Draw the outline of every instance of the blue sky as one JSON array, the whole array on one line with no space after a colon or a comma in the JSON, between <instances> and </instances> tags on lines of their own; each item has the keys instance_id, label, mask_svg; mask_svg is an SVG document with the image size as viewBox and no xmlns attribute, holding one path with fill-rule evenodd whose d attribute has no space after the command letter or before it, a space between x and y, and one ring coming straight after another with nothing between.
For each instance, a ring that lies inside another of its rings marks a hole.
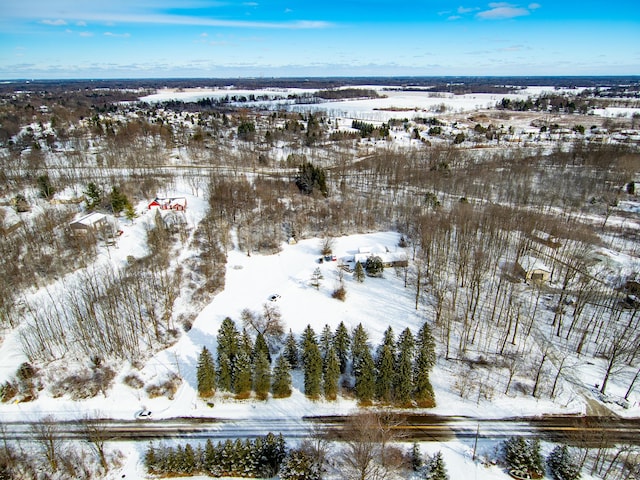
<instances>
[{"instance_id":1,"label":"blue sky","mask_svg":"<svg viewBox=\"0 0 640 480\"><path fill-rule=\"evenodd\" d=\"M168 77L444 75L640 75L640 7L637 0L616 1L541 0L533 2L505 2L430 0L339 0L269 0L227 1L181 0L4 0L0 6L0 78L119 78Z\"/></svg>"}]
</instances>

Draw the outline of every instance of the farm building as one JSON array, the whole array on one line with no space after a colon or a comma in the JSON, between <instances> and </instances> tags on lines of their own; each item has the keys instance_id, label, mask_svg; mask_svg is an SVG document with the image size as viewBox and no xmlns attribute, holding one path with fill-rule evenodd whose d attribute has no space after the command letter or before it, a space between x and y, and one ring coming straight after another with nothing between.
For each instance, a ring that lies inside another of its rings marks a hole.
<instances>
[{"instance_id":1,"label":"farm building","mask_svg":"<svg viewBox=\"0 0 640 480\"><path fill-rule=\"evenodd\" d=\"M75 233L96 233L101 231L108 226L107 217L103 214L94 212L84 216L70 223L69 226Z\"/></svg>"},{"instance_id":2,"label":"farm building","mask_svg":"<svg viewBox=\"0 0 640 480\"><path fill-rule=\"evenodd\" d=\"M175 197L173 198L156 198L148 204L148 209L157 208L163 210L167 210L182 211L186 210L187 202L185 197Z\"/></svg>"},{"instance_id":3,"label":"farm building","mask_svg":"<svg viewBox=\"0 0 640 480\"><path fill-rule=\"evenodd\" d=\"M540 281L545 282L549 280L551 275L551 270L540 260L534 257L526 255L520 258L517 265L521 273L527 281Z\"/></svg>"},{"instance_id":4,"label":"farm building","mask_svg":"<svg viewBox=\"0 0 640 480\"><path fill-rule=\"evenodd\" d=\"M374 256L380 257L385 268L396 267L404 267L408 266L408 258L405 252L401 250L391 252L387 247L382 252L382 249L377 249L369 247L361 247L354 256L354 261L357 263L365 264L367 259Z\"/></svg>"}]
</instances>

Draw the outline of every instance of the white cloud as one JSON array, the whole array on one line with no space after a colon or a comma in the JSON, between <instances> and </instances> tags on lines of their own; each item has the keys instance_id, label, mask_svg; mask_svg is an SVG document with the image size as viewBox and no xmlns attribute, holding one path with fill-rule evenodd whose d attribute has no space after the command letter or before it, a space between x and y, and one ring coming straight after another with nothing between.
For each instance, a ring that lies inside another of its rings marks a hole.
<instances>
[{"instance_id":1,"label":"white cloud","mask_svg":"<svg viewBox=\"0 0 640 480\"><path fill-rule=\"evenodd\" d=\"M452 15L447 18L447 20L454 21L459 19L462 18L460 15Z\"/></svg>"},{"instance_id":2,"label":"white cloud","mask_svg":"<svg viewBox=\"0 0 640 480\"><path fill-rule=\"evenodd\" d=\"M76 26L85 27L87 26L87 23L83 21L78 21L77 23L76 21Z\"/></svg>"},{"instance_id":3,"label":"white cloud","mask_svg":"<svg viewBox=\"0 0 640 480\"><path fill-rule=\"evenodd\" d=\"M121 34L117 34L112 32L106 32L105 31L104 36L112 37L125 38L129 38L131 35L128 33Z\"/></svg>"},{"instance_id":4,"label":"white cloud","mask_svg":"<svg viewBox=\"0 0 640 480\"><path fill-rule=\"evenodd\" d=\"M61 26L68 25L66 21L62 19L53 20L47 19L46 19L39 22L46 25L57 26Z\"/></svg>"},{"instance_id":5,"label":"white cloud","mask_svg":"<svg viewBox=\"0 0 640 480\"><path fill-rule=\"evenodd\" d=\"M489 4L490 9L479 12L476 16L481 19L489 19L493 20L498 19L508 19L530 15L530 10L503 2L495 2Z\"/></svg>"},{"instance_id":6,"label":"white cloud","mask_svg":"<svg viewBox=\"0 0 640 480\"><path fill-rule=\"evenodd\" d=\"M529 10L535 10L542 7L541 6L541 5L537 3L532 3L528 5Z\"/></svg>"},{"instance_id":7,"label":"white cloud","mask_svg":"<svg viewBox=\"0 0 640 480\"><path fill-rule=\"evenodd\" d=\"M78 34L82 37L91 37L95 35L91 32L85 31L81 32Z\"/></svg>"},{"instance_id":8,"label":"white cloud","mask_svg":"<svg viewBox=\"0 0 640 480\"><path fill-rule=\"evenodd\" d=\"M43 24L55 26L66 25L70 23L85 27L88 23L115 24L144 24L202 26L241 28L284 29L320 29L331 27L332 23L325 21L300 20L296 21L251 21L216 18L215 13L211 13L211 8L223 5L219 2L204 2L200 0L186 0L179 5L185 12L189 9L207 9L202 11L208 15L193 15L164 13L175 9L175 0L142 0L131 5L130 0L113 0L109 2L79 2L75 0L32 0L28 2L11 2L2 12L5 19L32 19L37 14L36 20ZM249 0L242 5L252 7L261 6L257 1Z\"/></svg>"},{"instance_id":9,"label":"white cloud","mask_svg":"<svg viewBox=\"0 0 640 480\"><path fill-rule=\"evenodd\" d=\"M465 14L470 13L476 10L479 10L476 8L469 8L460 6L460 7L457 8L457 13L460 14Z\"/></svg>"}]
</instances>

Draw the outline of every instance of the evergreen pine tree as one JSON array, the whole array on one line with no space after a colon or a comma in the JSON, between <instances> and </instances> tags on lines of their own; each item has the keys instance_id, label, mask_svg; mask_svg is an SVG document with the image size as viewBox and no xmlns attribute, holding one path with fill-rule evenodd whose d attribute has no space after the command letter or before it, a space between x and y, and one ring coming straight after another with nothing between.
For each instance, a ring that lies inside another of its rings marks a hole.
<instances>
[{"instance_id":1,"label":"evergreen pine tree","mask_svg":"<svg viewBox=\"0 0 640 480\"><path fill-rule=\"evenodd\" d=\"M111 192L109 196L109 203L114 214L118 215L130 205L130 201L126 195L120 191L118 187L113 186Z\"/></svg>"},{"instance_id":2,"label":"evergreen pine tree","mask_svg":"<svg viewBox=\"0 0 640 480\"><path fill-rule=\"evenodd\" d=\"M283 398L291 396L291 379L290 366L288 361L284 354L277 359L273 374L271 390L274 398Z\"/></svg>"},{"instance_id":3,"label":"evergreen pine tree","mask_svg":"<svg viewBox=\"0 0 640 480\"><path fill-rule=\"evenodd\" d=\"M286 444L281 434L276 437L273 433L269 433L264 437L261 448L256 448L260 461L257 470L257 476L270 478L277 474L283 461L286 456Z\"/></svg>"},{"instance_id":4,"label":"evergreen pine tree","mask_svg":"<svg viewBox=\"0 0 640 480\"><path fill-rule=\"evenodd\" d=\"M317 343L313 342L308 344L306 348L303 360L304 382L305 395L313 399L318 398L321 392L321 388L323 368L323 363Z\"/></svg>"},{"instance_id":5,"label":"evergreen pine tree","mask_svg":"<svg viewBox=\"0 0 640 480\"><path fill-rule=\"evenodd\" d=\"M188 475L191 475L196 469L196 456L192 446L188 442L184 448L182 456L182 464L181 473Z\"/></svg>"},{"instance_id":6,"label":"evergreen pine tree","mask_svg":"<svg viewBox=\"0 0 640 480\"><path fill-rule=\"evenodd\" d=\"M180 474L184 473L184 466L183 462L184 458L184 449L182 445L177 445L173 450L173 459L171 469L171 473Z\"/></svg>"},{"instance_id":7,"label":"evergreen pine tree","mask_svg":"<svg viewBox=\"0 0 640 480\"><path fill-rule=\"evenodd\" d=\"M217 387L221 390L230 392L233 391L234 380L231 362L227 354L218 352L217 382Z\"/></svg>"},{"instance_id":8,"label":"evergreen pine tree","mask_svg":"<svg viewBox=\"0 0 640 480\"><path fill-rule=\"evenodd\" d=\"M333 333L329 325L325 324L321 333L319 341L319 346L322 359L325 360L329 351L333 344Z\"/></svg>"},{"instance_id":9,"label":"evergreen pine tree","mask_svg":"<svg viewBox=\"0 0 640 480\"><path fill-rule=\"evenodd\" d=\"M414 441L410 454L410 459L411 467L413 471L417 471L421 469L424 463L421 451L418 443Z\"/></svg>"},{"instance_id":10,"label":"evergreen pine tree","mask_svg":"<svg viewBox=\"0 0 640 480\"><path fill-rule=\"evenodd\" d=\"M390 402L392 398L395 373L394 369L395 365L395 360L392 349L388 344L381 344L378 349L378 352L376 358L376 397L383 402Z\"/></svg>"},{"instance_id":11,"label":"evergreen pine tree","mask_svg":"<svg viewBox=\"0 0 640 480\"><path fill-rule=\"evenodd\" d=\"M364 267L364 269L367 275L373 277L382 277L384 270L384 265L381 258L378 256L371 256L367 258Z\"/></svg>"},{"instance_id":12,"label":"evergreen pine tree","mask_svg":"<svg viewBox=\"0 0 640 480\"><path fill-rule=\"evenodd\" d=\"M289 452L282 465L279 474L279 478L282 480L321 480L321 472L315 460L310 454L303 450L296 449Z\"/></svg>"},{"instance_id":13,"label":"evergreen pine tree","mask_svg":"<svg viewBox=\"0 0 640 480\"><path fill-rule=\"evenodd\" d=\"M530 470L532 474L542 477L544 474L544 461L543 457L541 453L541 447L539 439L535 438L528 442L528 453L529 461L531 466Z\"/></svg>"},{"instance_id":14,"label":"evergreen pine tree","mask_svg":"<svg viewBox=\"0 0 640 480\"><path fill-rule=\"evenodd\" d=\"M239 340L240 336L234 322L227 316L220 325L217 336L217 341L218 345L217 350L218 380L218 385L221 390L232 391L234 385L235 365L237 354L238 356Z\"/></svg>"},{"instance_id":15,"label":"evergreen pine tree","mask_svg":"<svg viewBox=\"0 0 640 480\"><path fill-rule=\"evenodd\" d=\"M232 445L233 445L233 449L231 465L231 471L233 472L233 476L243 476L246 462L249 452L246 447L246 443L240 438L236 438Z\"/></svg>"},{"instance_id":16,"label":"evergreen pine tree","mask_svg":"<svg viewBox=\"0 0 640 480\"><path fill-rule=\"evenodd\" d=\"M547 463L554 479L557 480L579 480L581 477L581 467L575 458L571 455L567 446L565 445L557 445L552 451L547 458Z\"/></svg>"},{"instance_id":17,"label":"evergreen pine tree","mask_svg":"<svg viewBox=\"0 0 640 480\"><path fill-rule=\"evenodd\" d=\"M94 182L90 182L87 186L87 189L83 192L86 198L87 209L90 211L100 206L102 199L102 192L98 186Z\"/></svg>"},{"instance_id":18,"label":"evergreen pine tree","mask_svg":"<svg viewBox=\"0 0 640 480\"><path fill-rule=\"evenodd\" d=\"M426 479L431 480L449 480L449 478L443 458L441 452L437 452L434 456L429 462L427 476L426 474Z\"/></svg>"},{"instance_id":19,"label":"evergreen pine tree","mask_svg":"<svg viewBox=\"0 0 640 480\"><path fill-rule=\"evenodd\" d=\"M252 341L250 336L244 327L241 334L240 334L238 346L238 352L247 354L251 358L253 359L254 353L254 345Z\"/></svg>"},{"instance_id":20,"label":"evergreen pine tree","mask_svg":"<svg viewBox=\"0 0 640 480\"><path fill-rule=\"evenodd\" d=\"M257 475L259 463L259 459L256 453L258 449L257 445L261 443L261 438L259 437L253 441L247 438L244 443L244 447L243 451L246 452L243 464L244 472L243 476L248 477L254 477Z\"/></svg>"},{"instance_id":21,"label":"evergreen pine tree","mask_svg":"<svg viewBox=\"0 0 640 480\"><path fill-rule=\"evenodd\" d=\"M369 351L368 340L368 335L361 323L353 330L351 345L352 369L353 375L359 369L364 353Z\"/></svg>"},{"instance_id":22,"label":"evergreen pine tree","mask_svg":"<svg viewBox=\"0 0 640 480\"><path fill-rule=\"evenodd\" d=\"M351 341L349 336L349 332L343 322L340 322L336 330L333 341L334 348L338 357L340 366L340 374L345 374L348 362Z\"/></svg>"},{"instance_id":23,"label":"evergreen pine tree","mask_svg":"<svg viewBox=\"0 0 640 480\"><path fill-rule=\"evenodd\" d=\"M258 351L254 361L255 366L254 369L254 390L258 399L263 400L267 398L271 383L271 374L269 361L266 355L263 351Z\"/></svg>"},{"instance_id":24,"label":"evergreen pine tree","mask_svg":"<svg viewBox=\"0 0 640 480\"><path fill-rule=\"evenodd\" d=\"M379 346L376 353L376 397L386 402L391 401L395 374L394 370L395 366L395 339L393 329L389 326L384 334L382 342Z\"/></svg>"},{"instance_id":25,"label":"evergreen pine tree","mask_svg":"<svg viewBox=\"0 0 640 480\"><path fill-rule=\"evenodd\" d=\"M391 326L388 326L384 333L382 341L382 344L388 347L395 358L396 349L395 338L395 336L393 330Z\"/></svg>"},{"instance_id":26,"label":"evergreen pine tree","mask_svg":"<svg viewBox=\"0 0 640 480\"><path fill-rule=\"evenodd\" d=\"M334 349L330 348L324 361L323 384L323 391L324 395L327 400L334 400L337 398L338 388L338 384L340 376L340 367L338 358Z\"/></svg>"},{"instance_id":27,"label":"evergreen pine tree","mask_svg":"<svg viewBox=\"0 0 640 480\"><path fill-rule=\"evenodd\" d=\"M364 268L363 266L360 262L356 262L354 273L354 277L359 283L363 283L366 277Z\"/></svg>"},{"instance_id":28,"label":"evergreen pine tree","mask_svg":"<svg viewBox=\"0 0 640 480\"><path fill-rule=\"evenodd\" d=\"M271 363L271 357L268 346L264 337L262 333L258 333L256 337L255 343L253 347L253 357L255 360L260 353L265 355L270 365Z\"/></svg>"},{"instance_id":29,"label":"evergreen pine tree","mask_svg":"<svg viewBox=\"0 0 640 480\"><path fill-rule=\"evenodd\" d=\"M394 401L401 406L409 406L412 397L413 383L413 364L415 352L415 340L409 328L406 328L401 334L398 340L397 354L395 367L394 390Z\"/></svg>"},{"instance_id":30,"label":"evergreen pine tree","mask_svg":"<svg viewBox=\"0 0 640 480\"><path fill-rule=\"evenodd\" d=\"M283 354L287 360L291 369L298 368L298 348L297 343L293 334L291 329L285 340L285 345Z\"/></svg>"},{"instance_id":31,"label":"evergreen pine tree","mask_svg":"<svg viewBox=\"0 0 640 480\"><path fill-rule=\"evenodd\" d=\"M505 458L510 470L518 475L527 477L527 475L540 477L544 474L543 461L540 451L540 444L538 439L529 441L520 436L516 436L510 438L504 442Z\"/></svg>"},{"instance_id":32,"label":"evergreen pine tree","mask_svg":"<svg viewBox=\"0 0 640 480\"><path fill-rule=\"evenodd\" d=\"M144 464L148 472L152 474L156 473L157 465L158 460L156 454L156 450L153 444L149 444L145 453L144 458Z\"/></svg>"},{"instance_id":33,"label":"evergreen pine tree","mask_svg":"<svg viewBox=\"0 0 640 480\"><path fill-rule=\"evenodd\" d=\"M303 364L303 368L308 354L308 350L311 345L315 345L316 349L318 347L315 333L313 329L310 325L308 325L303 332L300 341L300 359Z\"/></svg>"},{"instance_id":34,"label":"evergreen pine tree","mask_svg":"<svg viewBox=\"0 0 640 480\"><path fill-rule=\"evenodd\" d=\"M224 443L221 449L219 457L219 464L221 468L223 476L231 476L233 473L233 467L235 459L235 454L234 450L233 443L229 438Z\"/></svg>"},{"instance_id":35,"label":"evergreen pine tree","mask_svg":"<svg viewBox=\"0 0 640 480\"><path fill-rule=\"evenodd\" d=\"M216 452L213 443L211 439L207 439L204 450L202 460L202 467L205 473L212 475L216 474L217 461L216 456Z\"/></svg>"},{"instance_id":36,"label":"evergreen pine tree","mask_svg":"<svg viewBox=\"0 0 640 480\"><path fill-rule=\"evenodd\" d=\"M319 267L317 267L312 274L310 282L311 286L312 286L318 290L321 284L321 280L324 278Z\"/></svg>"},{"instance_id":37,"label":"evergreen pine tree","mask_svg":"<svg viewBox=\"0 0 640 480\"><path fill-rule=\"evenodd\" d=\"M125 218L130 221L131 221L138 216L137 215L133 206L130 202L127 202L124 209Z\"/></svg>"},{"instance_id":38,"label":"evergreen pine tree","mask_svg":"<svg viewBox=\"0 0 640 480\"><path fill-rule=\"evenodd\" d=\"M357 363L357 367L354 370L356 398L363 404L369 404L373 398L375 393L375 366L370 352L367 345L366 347L359 355L359 359Z\"/></svg>"},{"instance_id":39,"label":"evergreen pine tree","mask_svg":"<svg viewBox=\"0 0 640 480\"><path fill-rule=\"evenodd\" d=\"M249 355L243 351L238 355L235 367L234 382L234 391L236 395L236 398L247 398L250 394L252 386L252 363Z\"/></svg>"},{"instance_id":40,"label":"evergreen pine tree","mask_svg":"<svg viewBox=\"0 0 640 480\"><path fill-rule=\"evenodd\" d=\"M418 333L416 341L417 350L414 368L414 398L420 408L431 408L435 406L435 395L430 380L430 372L435 364L435 342L427 322L425 322Z\"/></svg>"},{"instance_id":41,"label":"evergreen pine tree","mask_svg":"<svg viewBox=\"0 0 640 480\"><path fill-rule=\"evenodd\" d=\"M308 161L299 166L299 172L296 178L296 184L301 192L308 195L312 193L315 187L326 197L328 193L326 182L326 171L321 167L317 167Z\"/></svg>"},{"instance_id":42,"label":"evergreen pine tree","mask_svg":"<svg viewBox=\"0 0 640 480\"><path fill-rule=\"evenodd\" d=\"M207 348L203 347L198 360L197 369L197 387L199 396L206 398L211 397L215 392L215 379L216 375L215 366L211 354Z\"/></svg>"}]
</instances>

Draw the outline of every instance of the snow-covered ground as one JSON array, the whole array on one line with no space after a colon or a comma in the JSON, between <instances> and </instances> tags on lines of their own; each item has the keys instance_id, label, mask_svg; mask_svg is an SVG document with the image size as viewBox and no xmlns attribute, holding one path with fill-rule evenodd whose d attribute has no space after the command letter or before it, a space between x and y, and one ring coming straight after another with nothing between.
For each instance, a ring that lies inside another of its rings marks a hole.
<instances>
[{"instance_id":1,"label":"snow-covered ground","mask_svg":"<svg viewBox=\"0 0 640 480\"><path fill-rule=\"evenodd\" d=\"M291 398L258 402L259 408L252 402L229 400L223 403L215 399L216 407L212 409L197 397L195 373L197 358L204 345L215 352L217 332L223 319L228 316L241 328L240 313L245 308L260 312L271 294L278 293L281 297L275 304L280 309L285 325L298 335L310 324L318 335L326 323L334 330L342 320L350 330L361 322L369 334L371 345L377 345L387 327L391 326L397 336L406 326L416 332L425 320L423 311L414 309L413 290L405 288L402 274L391 269L386 270L383 278L368 278L361 284L345 273L344 278L347 297L344 303L330 296L338 284L338 264L354 255L360 247L373 247L373 251L398 250L399 234L394 232L383 232L373 234L348 236L335 239L334 251L338 261L319 263L320 239L304 240L295 245L283 245L281 253L274 255L250 255L236 249L228 253L226 288L198 314L190 331L184 334L176 344L154 356L138 374L146 384L161 380L174 371L185 379L173 400L163 397L148 400L145 393L128 387L117 381L107 395L79 402L67 398L51 399L44 391L35 402L16 404L0 404L0 412L4 418L31 420L49 414L62 418L76 418L79 411L100 412L102 416L129 419L143 406L151 410L155 419L182 416L214 416L220 418L269 418L348 413L356 407L355 401L343 399L335 402L311 401L302 394L301 378L294 377L295 391ZM463 401L452 389L452 373L445 362L436 367L432 375L438 406L428 412L437 414L493 417L558 413L584 413L584 400L568 389L562 398L553 402L522 395L516 399L507 396L476 402ZM112 262L115 256L134 253L143 239L144 230L140 225L148 220L144 216L127 228L117 250L110 252ZM319 267L324 277L318 291L310 285L311 274ZM0 353L5 358L10 358L8 350L17 348L16 344L5 342ZM197 200L189 198L189 210L193 216L198 207Z\"/></svg>"},{"instance_id":2,"label":"snow-covered ground","mask_svg":"<svg viewBox=\"0 0 640 480\"><path fill-rule=\"evenodd\" d=\"M294 111L323 111L331 115L370 121L385 122L392 118L412 118L418 116L431 116L437 113L462 113L490 109L504 98L512 100L525 100L530 97L536 97L542 94L577 94L585 88L564 89L530 86L515 93L503 94L493 94L481 93L457 95L444 92L433 92L428 89L402 90L392 86L371 86L364 85L352 87L377 90L381 98L334 101L315 104L292 104L287 107ZM171 100L194 102L207 98L220 99L234 96L247 98L251 95L272 99L252 102L246 105L269 107L269 102L281 103L286 100L289 94L296 95L311 94L317 90L296 88L280 89L236 89L227 86L226 88L163 89L154 94L139 98L140 100L153 103ZM639 113L640 109L634 108L611 107L592 111L595 116L610 117L630 117L635 113Z\"/></svg>"},{"instance_id":3,"label":"snow-covered ground","mask_svg":"<svg viewBox=\"0 0 640 480\"><path fill-rule=\"evenodd\" d=\"M348 414L357 408L355 401L341 397L334 402L308 400L302 392L302 377L294 371L294 392L290 398L264 401L240 401L217 395L212 409L196 396L196 360L203 345L215 351L217 330L227 315L240 327L240 312L246 308L259 312L272 294L280 294L280 299L274 303L280 310L287 328L298 334L310 324L318 335L326 323L333 329L342 321L350 329L361 322L370 336L371 345L377 345L386 327L391 326L397 336L407 326L415 332L426 319L424 310L414 309L414 290L405 287L402 273L389 268L382 279L367 278L364 283L357 283L348 272L343 275L348 297L344 303L330 296L338 284L338 264L345 262L361 247L372 247L380 252L398 250L399 234L394 231L336 238L334 248L338 261L319 263L321 240L309 238L294 245L284 244L280 253L273 255L250 255L235 248L228 252L225 289L198 313L190 330L183 334L175 345L154 355L140 371L125 365L107 395L83 401L74 401L67 397L53 398L45 391L32 403L0 404L0 417L6 421L34 420L51 414L58 419L76 419L86 412L103 417L130 419L143 407L151 410L155 419L190 416L232 419L289 419L312 415ZM450 362L440 361L431 375L438 405L428 413L492 418L560 413L585 413L587 404L582 392L602 380L604 361L572 359L572 368L564 371L567 381L562 381L559 395L554 401L534 398L529 395L497 395L491 400L463 400L453 387L456 372ZM490 94L454 95L427 92L381 91L385 98L370 100L356 100L296 106L302 110L323 109L350 118L385 121L393 117L429 116L444 103L447 112L467 112L491 107L503 97L523 99L542 91L531 87L513 95ZM152 216L146 212L146 205L140 204L136 209L143 214L132 222L121 220L122 235L115 248L101 248L91 268L96 269L105 264L124 266L128 256L141 257L147 253L145 235ZM509 478L500 468L472 461L468 442L422 443L423 452L442 451L452 479L470 476L483 480ZM307 93L313 90L289 89L282 91L261 90L201 89L197 91L165 91L142 99L148 101L175 99L190 101L211 97L262 95L285 98L288 93ZM174 398L148 398L145 392L123 385L122 378L134 370L146 384L164 379L171 373L178 373L184 380ZM24 359L15 333L6 337L0 348L0 382L7 380ZM110 478L145 478L139 459L145 445L117 444L127 455L123 468L114 472ZM207 202L179 188L166 196L187 196L189 206L185 214L189 227L194 228L204 216ZM78 280L79 272L74 272L32 296L54 295L64 287ZM632 393L628 411L611 404L614 412L628 416L640 416L640 394ZM622 375L611 380L609 391L617 396L623 395L632 378ZM311 274L319 267L324 277L318 290L310 285ZM605 110L596 114L606 116L632 115L633 109ZM619 258L619 269L637 270L628 258ZM179 301L175 315L188 312L190 307ZM194 252L183 250L175 261L181 262ZM482 447L487 458L495 445L488 443Z\"/></svg>"}]
</instances>

